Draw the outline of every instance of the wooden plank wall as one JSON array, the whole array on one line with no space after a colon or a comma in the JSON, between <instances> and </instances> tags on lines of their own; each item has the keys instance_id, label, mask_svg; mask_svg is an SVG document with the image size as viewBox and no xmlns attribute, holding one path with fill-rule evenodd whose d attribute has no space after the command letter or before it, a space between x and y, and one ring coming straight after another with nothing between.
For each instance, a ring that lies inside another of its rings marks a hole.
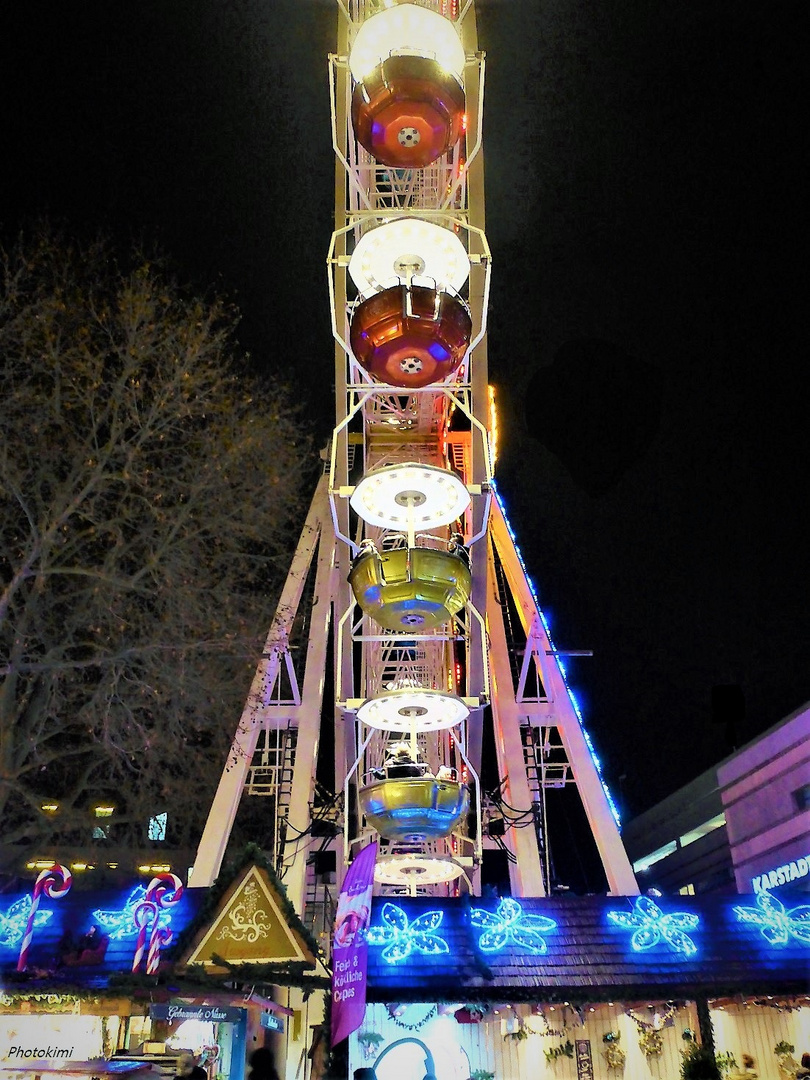
<instances>
[{"instance_id":1,"label":"wooden plank wall","mask_svg":"<svg viewBox=\"0 0 810 1080\"><path fill-rule=\"evenodd\" d=\"M383 1005L369 1005L362 1030L380 1033L384 1039L374 1056L367 1058L352 1035L350 1077L357 1067L373 1065L386 1045L407 1037L421 1039L444 1063L438 1080L467 1080L466 1067L494 1072L496 1080L577 1080L576 1060L563 1057L548 1063L544 1052L567 1041L590 1040L594 1080L679 1080L683 1034L685 1028L697 1030L697 1015L691 1003L679 1008L662 1031L663 1050L659 1057L645 1057L638 1045L638 1028L621 1004L586 1007L581 1026L572 1010L564 1010L566 1028L561 1007L545 1006L545 1014L551 1028L563 1034L546 1035L542 1019L527 1006L503 1007L480 1024L458 1024L452 1015L434 1015L423 1025L416 1027L431 1009L431 1004L412 1004L394 1022ZM712 1010L717 1051L732 1051L740 1065L743 1051L754 1056L759 1080L785 1080L772 1049L783 1038L795 1045L797 1057L810 1049L810 1007L788 1012L766 1007L733 1005ZM378 1080L402 1080L422 1063L421 1051L414 1045L411 1060L397 1059L396 1051L381 1061L377 1072ZM619 1030L626 1060L623 1072L608 1067L603 1055L605 1032ZM527 1030L534 1033L521 1042L504 1036L508 1019L520 1015ZM632 1010L638 1018L651 1021L654 1011L641 1004Z\"/></svg>"}]
</instances>

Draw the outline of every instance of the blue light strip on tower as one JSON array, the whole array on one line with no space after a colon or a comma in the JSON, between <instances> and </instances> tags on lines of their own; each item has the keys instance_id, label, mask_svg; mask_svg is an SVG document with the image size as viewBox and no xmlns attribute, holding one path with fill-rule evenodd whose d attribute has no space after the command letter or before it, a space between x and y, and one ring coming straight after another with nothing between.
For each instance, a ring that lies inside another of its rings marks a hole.
<instances>
[{"instance_id":1,"label":"blue light strip on tower","mask_svg":"<svg viewBox=\"0 0 810 1080\"><path fill-rule=\"evenodd\" d=\"M611 812L617 825L621 825L620 814L602 773L601 763L596 753L590 736L587 730L577 701L568 683L566 671L559 657L554 654L553 658L556 663L566 689L570 701L578 720ZM548 623L539 602L536 590L529 574L512 528L501 496L493 479L492 486L495 498L502 513L508 531L511 538L525 578L534 601L536 611L541 621L553 650L554 646Z\"/></svg>"}]
</instances>

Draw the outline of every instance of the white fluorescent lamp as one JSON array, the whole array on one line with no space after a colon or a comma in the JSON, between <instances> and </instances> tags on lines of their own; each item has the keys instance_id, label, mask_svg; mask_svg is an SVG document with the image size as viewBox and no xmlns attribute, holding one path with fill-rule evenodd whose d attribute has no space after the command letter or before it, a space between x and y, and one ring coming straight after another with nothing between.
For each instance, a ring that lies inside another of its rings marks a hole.
<instances>
[{"instance_id":1,"label":"white fluorescent lamp","mask_svg":"<svg viewBox=\"0 0 810 1080\"><path fill-rule=\"evenodd\" d=\"M407 281L434 285L440 289L450 288L457 292L465 284L470 272L469 258L459 237L451 230L418 218L403 217L393 219L365 233L360 239L350 259L349 273L360 294L365 297L385 288Z\"/></svg>"},{"instance_id":2,"label":"white fluorescent lamp","mask_svg":"<svg viewBox=\"0 0 810 1080\"><path fill-rule=\"evenodd\" d=\"M452 23L437 12L412 4L399 4L373 15L362 23L350 51L349 62L351 73L356 82L361 82L390 55L415 55L435 60L443 68L451 73L460 81L465 63L464 47Z\"/></svg>"},{"instance_id":3,"label":"white fluorescent lamp","mask_svg":"<svg viewBox=\"0 0 810 1080\"><path fill-rule=\"evenodd\" d=\"M429 530L449 524L461 516L470 504L470 495L460 478L448 470L439 467L408 463L389 466L373 471L361 479L350 499L351 506L367 524L383 528Z\"/></svg>"},{"instance_id":4,"label":"white fluorescent lamp","mask_svg":"<svg viewBox=\"0 0 810 1080\"><path fill-rule=\"evenodd\" d=\"M403 688L365 701L357 711L357 718L367 726L380 730L405 733L438 731L455 727L469 717L469 709L459 697L438 690L426 689Z\"/></svg>"}]
</instances>

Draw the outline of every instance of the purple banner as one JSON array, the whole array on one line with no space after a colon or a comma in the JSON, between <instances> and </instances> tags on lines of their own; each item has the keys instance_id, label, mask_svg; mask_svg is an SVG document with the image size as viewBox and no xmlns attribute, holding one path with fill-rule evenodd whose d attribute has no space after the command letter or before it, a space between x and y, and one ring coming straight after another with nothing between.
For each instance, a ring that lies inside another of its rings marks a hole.
<instances>
[{"instance_id":1,"label":"purple banner","mask_svg":"<svg viewBox=\"0 0 810 1080\"><path fill-rule=\"evenodd\" d=\"M331 1044L336 1045L362 1024L366 1005L367 946L365 933L370 921L374 868L378 846L376 840L360 851L348 869L339 897L336 916L332 956L333 971L332 989Z\"/></svg>"}]
</instances>

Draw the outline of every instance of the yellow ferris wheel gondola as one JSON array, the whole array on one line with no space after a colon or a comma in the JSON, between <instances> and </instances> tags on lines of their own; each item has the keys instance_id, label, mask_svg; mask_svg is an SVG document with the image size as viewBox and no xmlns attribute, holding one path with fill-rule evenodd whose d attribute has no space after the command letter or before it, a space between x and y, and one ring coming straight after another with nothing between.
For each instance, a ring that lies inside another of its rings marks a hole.
<instances>
[{"instance_id":1,"label":"yellow ferris wheel gondola","mask_svg":"<svg viewBox=\"0 0 810 1080\"><path fill-rule=\"evenodd\" d=\"M447 836L458 830L465 821L469 810L469 793L466 786L455 780L441 780L427 775L421 778L381 779L364 786L359 792L360 804L368 824L383 837L395 841L415 843Z\"/></svg>"},{"instance_id":2,"label":"yellow ferris wheel gondola","mask_svg":"<svg viewBox=\"0 0 810 1080\"><path fill-rule=\"evenodd\" d=\"M472 583L468 560L462 548L453 552L421 547L402 547L380 553L371 544L363 549L355 560L349 575L349 581L356 600L363 611L383 627L392 631L427 630L436 628L447 622L467 604L471 595Z\"/></svg>"}]
</instances>

